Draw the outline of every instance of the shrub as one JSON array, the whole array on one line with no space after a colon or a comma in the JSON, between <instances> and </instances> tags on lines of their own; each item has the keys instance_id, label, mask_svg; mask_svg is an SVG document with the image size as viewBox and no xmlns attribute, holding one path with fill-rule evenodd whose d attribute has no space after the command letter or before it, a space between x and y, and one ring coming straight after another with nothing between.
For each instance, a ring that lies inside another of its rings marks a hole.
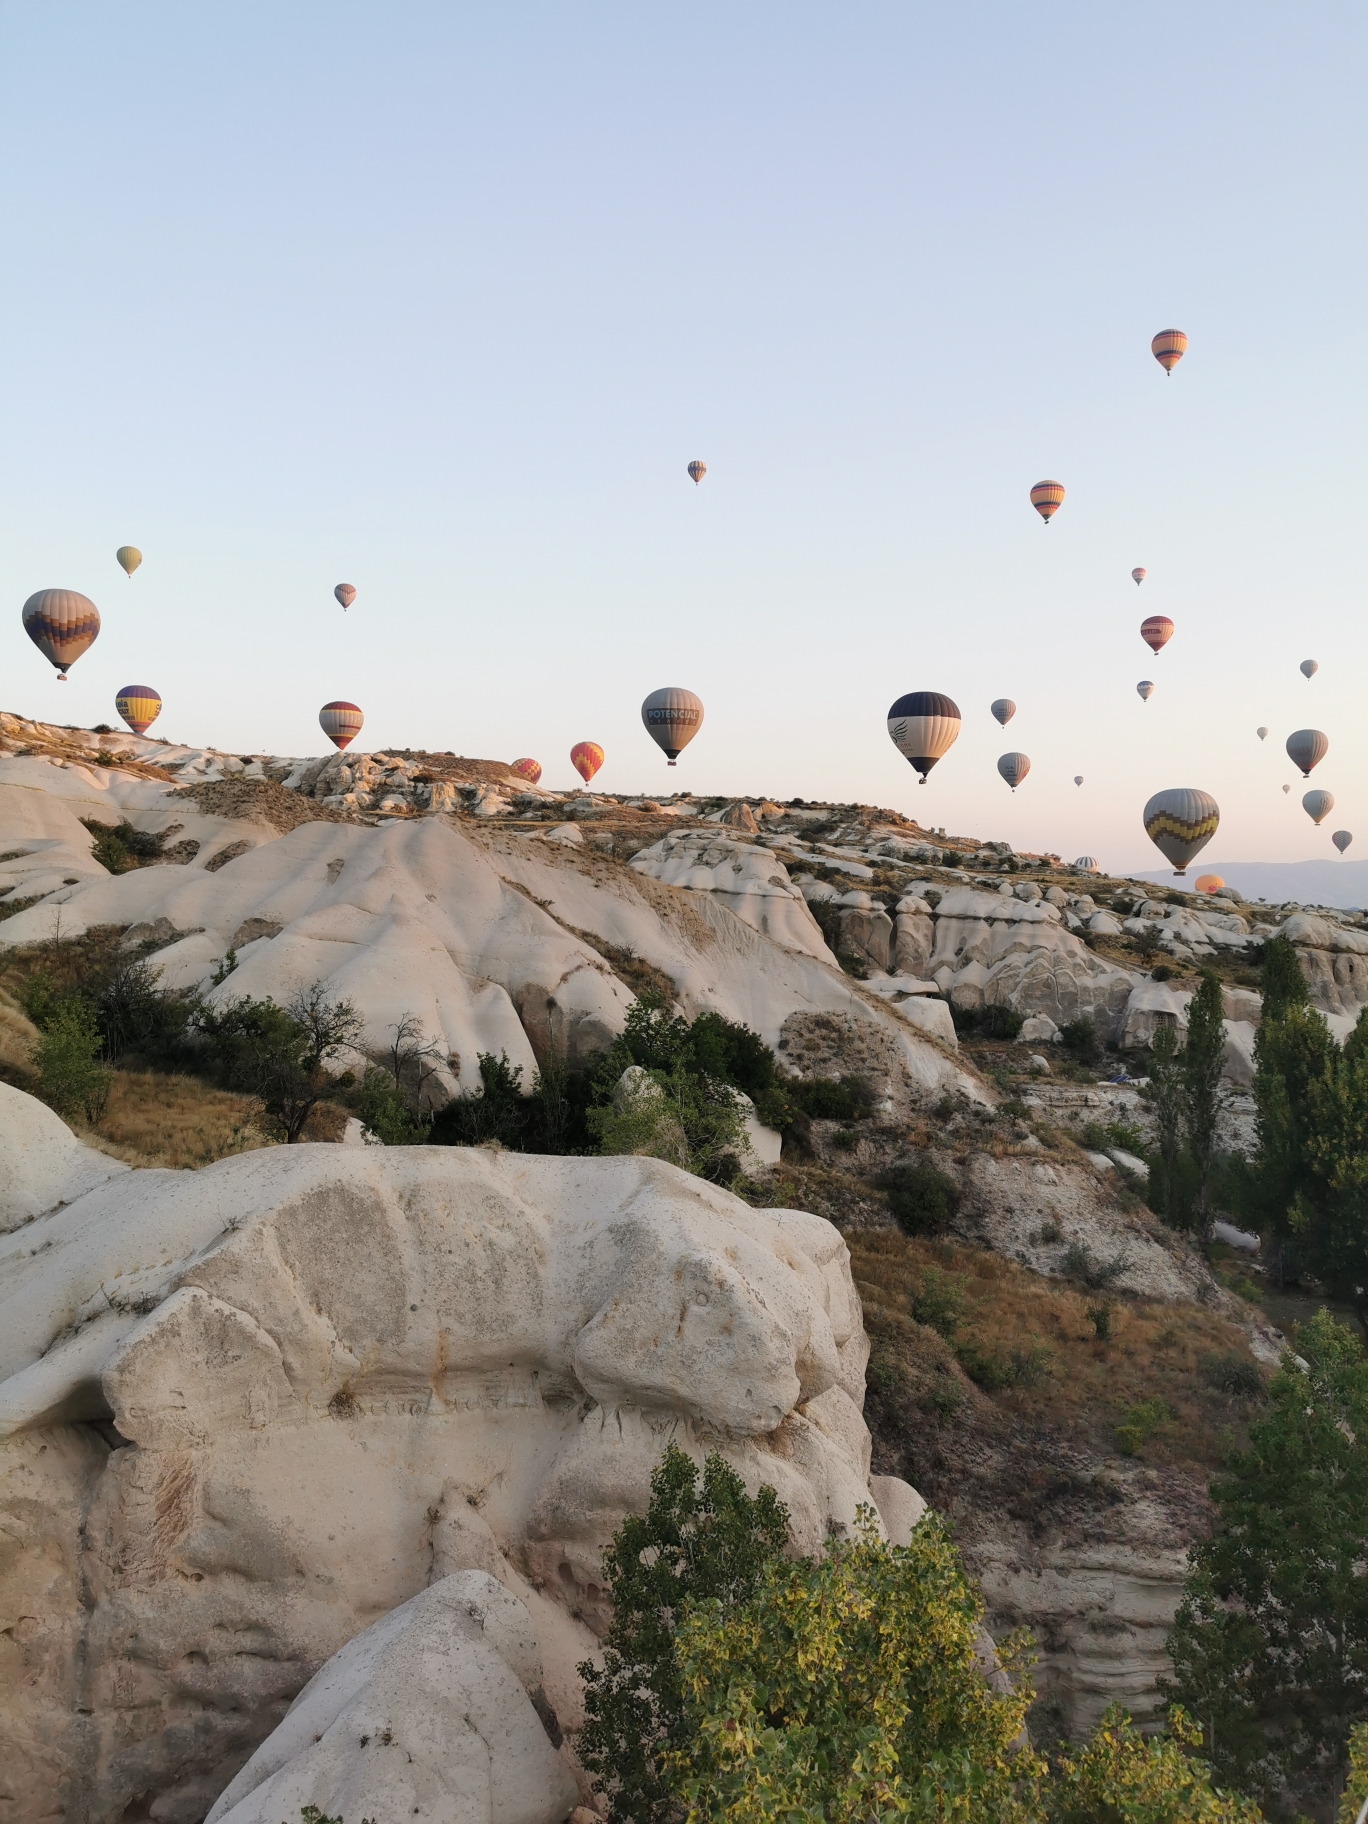
<instances>
[{"instance_id":1,"label":"shrub","mask_svg":"<svg viewBox=\"0 0 1368 1824\"><path fill-rule=\"evenodd\" d=\"M199 1006L195 996L169 994L158 987L160 972L143 959L132 958L122 961L95 994L95 1015L107 1058L117 1060L126 1052L134 1052L149 1063L169 1065L183 1061L188 1051L188 1030Z\"/></svg>"},{"instance_id":2,"label":"shrub","mask_svg":"<svg viewBox=\"0 0 1368 1824\"><path fill-rule=\"evenodd\" d=\"M94 859L112 874L120 874L146 865L160 857L165 837L158 834L140 831L126 820L116 825L110 825L92 817L80 820L94 838L91 852ZM113 764L113 759L100 756L105 764Z\"/></svg>"},{"instance_id":3,"label":"shrub","mask_svg":"<svg viewBox=\"0 0 1368 1824\"><path fill-rule=\"evenodd\" d=\"M911 1236L936 1234L945 1231L957 1213L960 1197L958 1185L949 1175L928 1164L917 1161L902 1161L888 1168L876 1182L886 1195L890 1212L904 1233Z\"/></svg>"},{"instance_id":4,"label":"shrub","mask_svg":"<svg viewBox=\"0 0 1368 1824\"><path fill-rule=\"evenodd\" d=\"M1105 1342L1111 1339L1113 1313L1115 1308L1113 1300L1105 1299L1096 1304L1087 1307L1086 1315L1093 1325L1096 1338Z\"/></svg>"},{"instance_id":5,"label":"shrub","mask_svg":"<svg viewBox=\"0 0 1368 1824\"><path fill-rule=\"evenodd\" d=\"M1265 1392L1264 1377L1255 1361L1246 1356L1232 1353L1221 1355L1209 1354L1201 1362L1202 1377L1211 1387L1233 1399L1250 1402L1263 1400Z\"/></svg>"},{"instance_id":6,"label":"shrub","mask_svg":"<svg viewBox=\"0 0 1368 1824\"><path fill-rule=\"evenodd\" d=\"M82 1116L93 1125L102 1117L109 1095L109 1074L97 1061L102 1043L93 1013L84 1002L73 998L62 1001L50 1010L34 1053L39 1097L65 1117Z\"/></svg>"},{"instance_id":7,"label":"shrub","mask_svg":"<svg viewBox=\"0 0 1368 1824\"><path fill-rule=\"evenodd\" d=\"M838 1079L806 1079L789 1082L785 1086L785 1092L792 1105L809 1119L844 1120L862 1120L871 1113L874 1105L874 1093L866 1079L852 1074Z\"/></svg>"},{"instance_id":8,"label":"shrub","mask_svg":"<svg viewBox=\"0 0 1368 1824\"><path fill-rule=\"evenodd\" d=\"M1127 1407L1115 1429L1116 1444L1123 1455L1137 1456L1144 1444L1157 1432L1176 1420L1178 1416L1163 1398L1153 1397Z\"/></svg>"},{"instance_id":9,"label":"shrub","mask_svg":"<svg viewBox=\"0 0 1368 1824\"><path fill-rule=\"evenodd\" d=\"M966 1276L943 1272L933 1267L928 1267L911 1305L912 1313L917 1322L929 1327L948 1340L952 1339L964 1316Z\"/></svg>"},{"instance_id":10,"label":"shrub","mask_svg":"<svg viewBox=\"0 0 1368 1824\"><path fill-rule=\"evenodd\" d=\"M1086 1066L1095 1064L1101 1056L1101 1043L1096 1026L1089 1019L1079 1019L1063 1025L1060 1030L1060 1041L1066 1051L1077 1062Z\"/></svg>"},{"instance_id":11,"label":"shrub","mask_svg":"<svg viewBox=\"0 0 1368 1824\"><path fill-rule=\"evenodd\" d=\"M1014 1349L1006 1352L988 1348L971 1339L955 1343L955 1354L966 1374L987 1392L1001 1391L1017 1386L1034 1387L1050 1372L1054 1357L1047 1345L1037 1339L1026 1350Z\"/></svg>"},{"instance_id":12,"label":"shrub","mask_svg":"<svg viewBox=\"0 0 1368 1824\"><path fill-rule=\"evenodd\" d=\"M1124 1276L1132 1263L1129 1254L1123 1249L1108 1261L1099 1260L1085 1243L1076 1241L1069 1244L1064 1257L1063 1268L1068 1277L1080 1280L1091 1289L1100 1290L1113 1284Z\"/></svg>"},{"instance_id":13,"label":"shrub","mask_svg":"<svg viewBox=\"0 0 1368 1824\"><path fill-rule=\"evenodd\" d=\"M257 1001L248 996L213 1007L203 1005L196 1011L195 1024L207 1043L211 1059L227 1087L257 1096L270 1123L287 1143L298 1143L310 1114L331 1086L324 1066L345 1049L355 1045L361 1034L361 1019L349 1002L330 1000L319 981L282 1008L269 999Z\"/></svg>"},{"instance_id":14,"label":"shrub","mask_svg":"<svg viewBox=\"0 0 1368 1824\"><path fill-rule=\"evenodd\" d=\"M454 1098L433 1120L431 1137L436 1144L475 1146L499 1145L510 1150L522 1150L529 1124L530 1098L523 1092L521 1067L511 1065L506 1054L479 1053L477 1060L481 1089L471 1094Z\"/></svg>"}]
</instances>

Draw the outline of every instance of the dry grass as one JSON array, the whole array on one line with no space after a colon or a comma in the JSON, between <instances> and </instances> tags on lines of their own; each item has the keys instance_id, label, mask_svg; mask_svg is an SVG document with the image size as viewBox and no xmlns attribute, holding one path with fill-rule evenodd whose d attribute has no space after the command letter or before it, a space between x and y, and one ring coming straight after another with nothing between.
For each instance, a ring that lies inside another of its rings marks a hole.
<instances>
[{"instance_id":1,"label":"dry grass","mask_svg":"<svg viewBox=\"0 0 1368 1824\"><path fill-rule=\"evenodd\" d=\"M252 1098L213 1088L192 1077L120 1070L113 1073L107 1110L96 1131L78 1130L80 1137L132 1165L196 1169L221 1158L274 1144L260 1124L260 1105Z\"/></svg>"},{"instance_id":2,"label":"dry grass","mask_svg":"<svg viewBox=\"0 0 1368 1824\"><path fill-rule=\"evenodd\" d=\"M992 1405L1002 1417L1030 1429L1054 1431L1103 1456L1118 1454L1117 1428L1130 1408L1158 1399L1172 1413L1139 1452L1150 1463L1213 1468L1244 1426L1251 1404L1213 1385L1212 1364L1219 1359L1253 1364L1240 1328L1200 1306L1113 1297L1110 1340L1100 1340L1088 1312L1109 1296L1038 1276L1013 1262L949 1241L916 1240L884 1230L846 1235L874 1349L870 1380L888 1422L942 1421L958 1406ZM959 1322L939 1320L949 1340L915 1318L946 1298L962 1307Z\"/></svg>"},{"instance_id":3,"label":"dry grass","mask_svg":"<svg viewBox=\"0 0 1368 1824\"><path fill-rule=\"evenodd\" d=\"M0 989L0 1080L27 1091L31 1090L34 1074L31 1061L33 1050L39 1036L38 1031L11 996Z\"/></svg>"},{"instance_id":4,"label":"dry grass","mask_svg":"<svg viewBox=\"0 0 1368 1824\"><path fill-rule=\"evenodd\" d=\"M318 821L354 823L356 819L288 789L274 780L229 778L223 780L183 786L167 795L173 798L188 798L205 814L263 823L283 834L307 823Z\"/></svg>"}]
</instances>

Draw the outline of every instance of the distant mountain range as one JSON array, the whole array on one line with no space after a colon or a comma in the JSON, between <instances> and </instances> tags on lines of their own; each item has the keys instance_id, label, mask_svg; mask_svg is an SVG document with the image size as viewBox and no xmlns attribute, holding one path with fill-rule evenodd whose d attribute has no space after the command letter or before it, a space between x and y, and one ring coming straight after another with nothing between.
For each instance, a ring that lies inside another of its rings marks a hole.
<instances>
[{"instance_id":1,"label":"distant mountain range","mask_svg":"<svg viewBox=\"0 0 1368 1824\"><path fill-rule=\"evenodd\" d=\"M1202 873L1217 873L1247 900L1263 899L1273 905L1292 900L1304 904L1356 909L1368 907L1368 860L1348 861L1318 859L1286 863L1262 862L1207 862L1205 857L1191 867L1185 881L1175 883L1171 868L1135 873L1129 877L1162 885L1179 885L1191 890L1193 881Z\"/></svg>"}]
</instances>

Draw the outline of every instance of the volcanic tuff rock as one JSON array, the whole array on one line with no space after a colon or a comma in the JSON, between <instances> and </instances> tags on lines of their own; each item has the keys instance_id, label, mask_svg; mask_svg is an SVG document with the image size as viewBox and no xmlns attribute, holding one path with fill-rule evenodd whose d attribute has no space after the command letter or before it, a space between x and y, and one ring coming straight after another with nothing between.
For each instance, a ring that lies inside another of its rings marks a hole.
<instances>
[{"instance_id":1,"label":"volcanic tuff rock","mask_svg":"<svg viewBox=\"0 0 1368 1824\"><path fill-rule=\"evenodd\" d=\"M16 1820L42 1816L102 1823L135 1815L196 1824L325 1660L382 1616L455 1571L486 1572L524 1606L539 1645L546 1702L567 1731L581 1719L576 1671L605 1621L600 1554L625 1513L644 1509L650 1472L671 1437L699 1459L715 1443L753 1487L767 1480L790 1507L798 1549L814 1552L873 1498L901 1532L916 1501L893 1483L869 1484L870 1438L861 1416L867 1346L841 1234L822 1219L796 1211L760 1211L659 1161L538 1157L464 1149L301 1146L237 1156L195 1173L129 1171L16 1228L0 1242L0 1507L13 1550L0 1566L1 1761ZM423 1699L441 1728L455 1728L448 1696L468 1673L454 1666ZM352 1747L315 1758L349 1780ZM66 1190L89 1182L78 1157Z\"/></svg>"}]
</instances>

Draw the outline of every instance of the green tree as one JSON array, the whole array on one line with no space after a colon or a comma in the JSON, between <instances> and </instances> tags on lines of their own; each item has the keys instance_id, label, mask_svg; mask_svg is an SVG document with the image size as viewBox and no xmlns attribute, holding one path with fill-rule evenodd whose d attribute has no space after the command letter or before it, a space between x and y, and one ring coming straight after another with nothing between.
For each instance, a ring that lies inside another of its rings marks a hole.
<instances>
[{"instance_id":1,"label":"green tree","mask_svg":"<svg viewBox=\"0 0 1368 1824\"><path fill-rule=\"evenodd\" d=\"M34 1054L39 1096L64 1117L82 1116L94 1126L103 1116L108 1098L111 1074L98 1063L102 1042L93 1010L83 1001L72 996L49 1007Z\"/></svg>"},{"instance_id":2,"label":"green tree","mask_svg":"<svg viewBox=\"0 0 1368 1824\"><path fill-rule=\"evenodd\" d=\"M1191 1575L1168 1647L1176 1671L1168 1693L1211 1731L1211 1753L1218 1775L1273 1801L1286 1782L1309 1797L1334 1796L1343 1780L1348 1732L1362 1714L1368 1681L1368 1505L1368 1358L1354 1333L1321 1310L1297 1337L1305 1368L1290 1353L1269 1384L1267 1411L1251 1424L1249 1449L1235 1454L1210 1489L1217 1517L1211 1537L1191 1549Z\"/></svg>"},{"instance_id":3,"label":"green tree","mask_svg":"<svg viewBox=\"0 0 1368 1824\"><path fill-rule=\"evenodd\" d=\"M640 1074L619 1083L611 1101L588 1110L587 1125L603 1154L633 1154L664 1159L690 1172L716 1182L733 1181L749 1151L741 1104L729 1083L690 1070L681 1057L670 1071L637 1069Z\"/></svg>"},{"instance_id":4,"label":"green tree","mask_svg":"<svg viewBox=\"0 0 1368 1824\"><path fill-rule=\"evenodd\" d=\"M1165 1019L1154 1029L1147 1079L1140 1093L1153 1111L1156 1134L1156 1158L1151 1181L1151 1201L1157 1212L1176 1224L1180 1213L1178 1203L1178 1166L1182 1135L1182 1073L1179 1059L1176 1024Z\"/></svg>"},{"instance_id":5,"label":"green tree","mask_svg":"<svg viewBox=\"0 0 1368 1824\"><path fill-rule=\"evenodd\" d=\"M1286 937L1276 936L1263 946L1261 970L1262 1019L1265 1023L1281 1019L1293 1008L1306 1008L1309 1004L1309 990L1296 948Z\"/></svg>"},{"instance_id":6,"label":"green tree","mask_svg":"<svg viewBox=\"0 0 1368 1824\"><path fill-rule=\"evenodd\" d=\"M1198 988L1189 1005L1187 1038L1181 1057L1181 1105L1183 1128L1195 1176L1193 1225L1203 1246L1209 1246L1214 1218L1209 1205L1209 1190L1216 1154L1217 1126L1222 1103L1220 1085L1225 1043L1222 991L1219 979L1211 971L1203 971Z\"/></svg>"},{"instance_id":7,"label":"green tree","mask_svg":"<svg viewBox=\"0 0 1368 1824\"><path fill-rule=\"evenodd\" d=\"M769 1486L749 1498L739 1477L716 1453L709 1453L700 1479L694 1461L672 1443L653 1472L647 1514L627 1517L604 1557L604 1575L614 1608L600 1667L589 1661L578 1668L585 1682L586 1722L577 1738L578 1756L605 1792L614 1824L670 1824L681 1815L662 1776L662 1756L681 1745L686 1726L675 1629L690 1602L718 1599L731 1608L751 1595L765 1566L781 1554L788 1541L788 1513Z\"/></svg>"},{"instance_id":8,"label":"green tree","mask_svg":"<svg viewBox=\"0 0 1368 1824\"><path fill-rule=\"evenodd\" d=\"M1341 1799L1337 1824L1356 1824L1361 1808L1368 1803L1368 1722L1359 1722L1351 1731L1347 1742L1348 1778Z\"/></svg>"},{"instance_id":9,"label":"green tree","mask_svg":"<svg viewBox=\"0 0 1368 1824\"><path fill-rule=\"evenodd\" d=\"M329 998L321 982L297 993L285 1009L269 999L242 998L201 1008L195 1022L226 1085L258 1097L269 1120L287 1143L298 1143L310 1113L332 1085L325 1065L359 1041L363 1024L352 1004Z\"/></svg>"},{"instance_id":10,"label":"green tree","mask_svg":"<svg viewBox=\"0 0 1368 1824\"><path fill-rule=\"evenodd\" d=\"M1116 1705L1106 1712L1093 1736L1081 1751L1063 1755L1055 1772L1050 1795L1050 1817L1057 1824L1117 1824L1124 1820L1140 1824L1257 1824L1261 1814L1253 1802L1213 1790L1207 1767L1189 1752L1202 1744L1202 1733L1178 1707L1170 1711L1167 1735L1143 1735L1134 1729L1126 1712Z\"/></svg>"}]
</instances>

